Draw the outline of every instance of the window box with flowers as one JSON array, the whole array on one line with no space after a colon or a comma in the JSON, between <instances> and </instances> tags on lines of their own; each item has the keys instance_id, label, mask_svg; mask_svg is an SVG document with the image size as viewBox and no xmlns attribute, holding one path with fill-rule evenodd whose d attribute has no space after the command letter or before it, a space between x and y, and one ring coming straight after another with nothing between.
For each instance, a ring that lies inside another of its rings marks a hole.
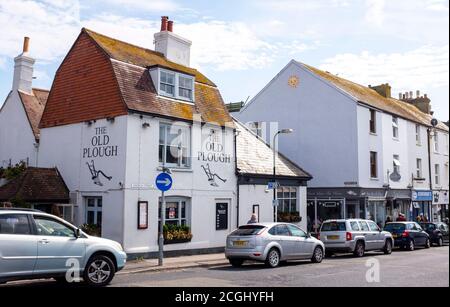
<instances>
[{"instance_id":1,"label":"window box with flowers","mask_svg":"<svg viewBox=\"0 0 450 307\"><path fill-rule=\"evenodd\" d=\"M298 223L302 221L302 217L300 216L299 212L278 212L277 219L278 222L291 223Z\"/></svg>"},{"instance_id":2,"label":"window box with flowers","mask_svg":"<svg viewBox=\"0 0 450 307\"><path fill-rule=\"evenodd\" d=\"M187 243L191 241L193 236L191 232L190 227L184 225L178 226L180 225L172 225L168 224L170 225L164 225L163 229L164 235L164 243L165 245L174 244Z\"/></svg>"}]
</instances>

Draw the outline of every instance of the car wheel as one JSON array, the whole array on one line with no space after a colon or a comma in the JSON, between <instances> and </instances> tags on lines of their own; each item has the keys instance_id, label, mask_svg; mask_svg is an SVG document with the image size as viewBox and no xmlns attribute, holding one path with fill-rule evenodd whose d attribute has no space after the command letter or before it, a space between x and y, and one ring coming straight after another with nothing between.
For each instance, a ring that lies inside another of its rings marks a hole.
<instances>
[{"instance_id":1,"label":"car wheel","mask_svg":"<svg viewBox=\"0 0 450 307\"><path fill-rule=\"evenodd\" d=\"M241 267L244 262L244 260L240 259L229 259L230 264L234 267Z\"/></svg>"},{"instance_id":2,"label":"car wheel","mask_svg":"<svg viewBox=\"0 0 450 307\"><path fill-rule=\"evenodd\" d=\"M311 259L313 263L321 263L324 257L324 253L321 247L319 246L317 246L314 250L313 254L312 259Z\"/></svg>"},{"instance_id":3,"label":"car wheel","mask_svg":"<svg viewBox=\"0 0 450 307\"><path fill-rule=\"evenodd\" d=\"M431 246L431 242L429 238L426 240L425 247L427 249L429 249Z\"/></svg>"},{"instance_id":4,"label":"car wheel","mask_svg":"<svg viewBox=\"0 0 450 307\"><path fill-rule=\"evenodd\" d=\"M407 248L409 251L414 251L415 249L415 245L414 240L410 240L408 245Z\"/></svg>"},{"instance_id":5,"label":"car wheel","mask_svg":"<svg viewBox=\"0 0 450 307\"><path fill-rule=\"evenodd\" d=\"M114 265L112 261L109 257L102 255L94 255L88 262L84 271L83 279L87 284L91 286L100 287L108 285L112 280L115 274L115 269Z\"/></svg>"},{"instance_id":6,"label":"car wheel","mask_svg":"<svg viewBox=\"0 0 450 307\"><path fill-rule=\"evenodd\" d=\"M265 262L268 267L275 268L280 265L280 253L276 248L272 248L269 252L266 259L266 262Z\"/></svg>"},{"instance_id":7,"label":"car wheel","mask_svg":"<svg viewBox=\"0 0 450 307\"><path fill-rule=\"evenodd\" d=\"M363 242L362 241L358 241L355 248L354 255L357 257L363 257L365 254L365 247Z\"/></svg>"},{"instance_id":8,"label":"car wheel","mask_svg":"<svg viewBox=\"0 0 450 307\"><path fill-rule=\"evenodd\" d=\"M391 240L386 240L385 246L383 252L384 250L384 253L388 255L391 254L392 254L392 244Z\"/></svg>"},{"instance_id":9,"label":"car wheel","mask_svg":"<svg viewBox=\"0 0 450 307\"><path fill-rule=\"evenodd\" d=\"M439 237L439 238L437 243L438 247L442 247L443 245L443 241L442 237Z\"/></svg>"}]
</instances>

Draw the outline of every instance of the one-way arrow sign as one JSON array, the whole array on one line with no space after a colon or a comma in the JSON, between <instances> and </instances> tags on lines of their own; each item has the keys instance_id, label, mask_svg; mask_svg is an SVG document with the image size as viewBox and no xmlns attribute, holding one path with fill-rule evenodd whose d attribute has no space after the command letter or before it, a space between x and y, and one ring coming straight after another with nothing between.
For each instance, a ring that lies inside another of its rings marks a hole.
<instances>
[{"instance_id":1,"label":"one-way arrow sign","mask_svg":"<svg viewBox=\"0 0 450 307\"><path fill-rule=\"evenodd\" d=\"M172 186L173 181L170 175L166 173L162 173L158 175L156 179L156 185L159 190L164 192L170 190Z\"/></svg>"}]
</instances>

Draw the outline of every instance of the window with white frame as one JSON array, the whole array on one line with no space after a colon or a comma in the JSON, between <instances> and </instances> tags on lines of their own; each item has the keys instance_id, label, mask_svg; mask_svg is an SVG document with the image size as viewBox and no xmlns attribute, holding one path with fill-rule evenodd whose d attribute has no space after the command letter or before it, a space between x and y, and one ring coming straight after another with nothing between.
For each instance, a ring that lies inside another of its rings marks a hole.
<instances>
[{"instance_id":1,"label":"window with white frame","mask_svg":"<svg viewBox=\"0 0 450 307\"><path fill-rule=\"evenodd\" d=\"M174 97L175 95L175 85L176 87L175 80L175 73L173 73L165 71L161 71L160 74L160 93L166 96L169 96Z\"/></svg>"},{"instance_id":2,"label":"window with white frame","mask_svg":"<svg viewBox=\"0 0 450 307\"><path fill-rule=\"evenodd\" d=\"M418 158L416 160L416 178L423 178L422 169L422 159Z\"/></svg>"},{"instance_id":3,"label":"window with white frame","mask_svg":"<svg viewBox=\"0 0 450 307\"><path fill-rule=\"evenodd\" d=\"M178 93L179 97L181 97L190 101L194 100L193 99L193 79L194 78L185 76L179 75L178 89Z\"/></svg>"},{"instance_id":4,"label":"window with white frame","mask_svg":"<svg viewBox=\"0 0 450 307\"><path fill-rule=\"evenodd\" d=\"M177 167L186 168L190 167L190 150L191 138L190 127L186 126L168 124L164 123L160 123L159 144L159 163L169 167Z\"/></svg>"},{"instance_id":5,"label":"window with white frame","mask_svg":"<svg viewBox=\"0 0 450 307\"><path fill-rule=\"evenodd\" d=\"M370 111L370 120L369 124L370 128L370 133L376 134L376 111L372 109Z\"/></svg>"},{"instance_id":6,"label":"window with white frame","mask_svg":"<svg viewBox=\"0 0 450 307\"><path fill-rule=\"evenodd\" d=\"M165 223L167 225L186 226L190 226L190 208L189 199L185 198L180 198L166 197ZM161 200L160 200L158 213L159 221L161 220Z\"/></svg>"},{"instance_id":7,"label":"window with white frame","mask_svg":"<svg viewBox=\"0 0 450 307\"><path fill-rule=\"evenodd\" d=\"M159 89L158 93L163 96L165 96L190 102L194 102L194 83L195 79L193 76L176 72L165 70L163 69L159 69ZM152 77L156 77L156 72L154 75L152 72Z\"/></svg>"},{"instance_id":8,"label":"window with white frame","mask_svg":"<svg viewBox=\"0 0 450 307\"><path fill-rule=\"evenodd\" d=\"M289 212L298 212L297 207L297 188L295 187L282 187L277 189L277 197L279 204L279 211L288 213Z\"/></svg>"},{"instance_id":9,"label":"window with white frame","mask_svg":"<svg viewBox=\"0 0 450 307\"><path fill-rule=\"evenodd\" d=\"M395 173L400 174L400 165L401 167L400 160L400 156L398 155L393 155L393 169Z\"/></svg>"},{"instance_id":10,"label":"window with white frame","mask_svg":"<svg viewBox=\"0 0 450 307\"><path fill-rule=\"evenodd\" d=\"M435 130L434 137L434 152L437 153L439 152L439 133L436 131Z\"/></svg>"},{"instance_id":11,"label":"window with white frame","mask_svg":"<svg viewBox=\"0 0 450 307\"><path fill-rule=\"evenodd\" d=\"M100 226L101 228L102 222L102 198L100 197L87 197L86 200L86 218L85 220L87 225L93 225Z\"/></svg>"},{"instance_id":12,"label":"window with white frame","mask_svg":"<svg viewBox=\"0 0 450 307\"><path fill-rule=\"evenodd\" d=\"M377 156L377 152L370 152L370 176L373 180L374 179L378 178L378 165Z\"/></svg>"},{"instance_id":13,"label":"window with white frame","mask_svg":"<svg viewBox=\"0 0 450 307\"><path fill-rule=\"evenodd\" d=\"M393 133L393 137L397 139L399 136L399 130L398 121L398 117L392 116L392 123Z\"/></svg>"},{"instance_id":14,"label":"window with white frame","mask_svg":"<svg viewBox=\"0 0 450 307\"><path fill-rule=\"evenodd\" d=\"M421 128L419 124L416 124L415 130L416 140L416 145L421 145Z\"/></svg>"},{"instance_id":15,"label":"window with white frame","mask_svg":"<svg viewBox=\"0 0 450 307\"><path fill-rule=\"evenodd\" d=\"M448 156L449 152L449 138L448 134L446 134L444 135L445 143L445 154L447 154Z\"/></svg>"},{"instance_id":16,"label":"window with white frame","mask_svg":"<svg viewBox=\"0 0 450 307\"><path fill-rule=\"evenodd\" d=\"M436 185L440 185L440 166L439 164L435 164L435 183Z\"/></svg>"},{"instance_id":17,"label":"window with white frame","mask_svg":"<svg viewBox=\"0 0 450 307\"><path fill-rule=\"evenodd\" d=\"M248 124L251 131L257 135L258 137L262 138L263 134L263 132L262 123L258 122L252 122Z\"/></svg>"}]
</instances>

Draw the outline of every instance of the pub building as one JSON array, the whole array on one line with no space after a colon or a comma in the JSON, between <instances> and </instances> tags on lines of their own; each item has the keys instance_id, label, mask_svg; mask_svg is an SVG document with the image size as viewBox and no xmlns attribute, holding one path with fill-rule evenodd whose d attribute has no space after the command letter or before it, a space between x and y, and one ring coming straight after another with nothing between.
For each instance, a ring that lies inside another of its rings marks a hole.
<instances>
[{"instance_id":1,"label":"pub building","mask_svg":"<svg viewBox=\"0 0 450 307\"><path fill-rule=\"evenodd\" d=\"M157 255L160 217L161 193L157 187L156 177L162 172L169 172L174 180L171 189L165 193L165 251L169 255L222 251L224 247L227 235L239 225L247 223L253 213L257 214L260 222L272 222L274 208L268 183L274 179L270 171L272 167L272 149L231 117L215 84L204 75L190 66L190 41L173 32L174 23L166 17L162 17L161 32L154 34L155 50L139 47L83 28L58 69L44 108L35 114L38 119L36 127L40 137L38 144L34 145L34 151L17 153L20 149L11 140L4 138L0 142L9 142L2 159L26 156L36 153L39 168L56 168L67 188L71 207L70 221L102 236L120 242L130 257L153 257ZM306 214L306 183L311 176L277 153L277 178L287 187L280 187L279 194L283 204L297 212L296 223L302 225L301 214ZM15 79L26 79L24 84L31 86L32 66L24 73L17 69ZM4 119L16 116L13 106L20 102L12 101L2 110ZM23 125L27 125L26 116L22 116ZM16 128L5 125L6 131ZM243 154L236 160L236 151Z\"/></svg>"}]
</instances>

